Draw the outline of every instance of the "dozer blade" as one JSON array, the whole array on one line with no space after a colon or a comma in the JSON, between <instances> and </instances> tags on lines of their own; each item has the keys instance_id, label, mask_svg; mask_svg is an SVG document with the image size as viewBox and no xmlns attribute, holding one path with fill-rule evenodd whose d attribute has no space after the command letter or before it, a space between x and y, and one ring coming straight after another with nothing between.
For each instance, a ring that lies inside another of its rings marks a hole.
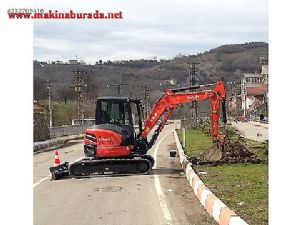
<instances>
[{"instance_id":1,"label":"dozer blade","mask_svg":"<svg viewBox=\"0 0 300 225\"><path fill-rule=\"evenodd\" d=\"M69 175L69 167L68 169L69 163L67 162L64 163L59 165L53 166L49 168L50 171L52 176L51 179L52 180L57 180L61 178Z\"/></svg>"},{"instance_id":2,"label":"dozer blade","mask_svg":"<svg viewBox=\"0 0 300 225\"><path fill-rule=\"evenodd\" d=\"M120 158L104 158L100 159L86 158L71 164L69 166L70 175L75 178L91 177L98 176L104 176L121 175L144 174L149 174L152 168L154 161L151 156L138 156L140 157Z\"/></svg>"}]
</instances>

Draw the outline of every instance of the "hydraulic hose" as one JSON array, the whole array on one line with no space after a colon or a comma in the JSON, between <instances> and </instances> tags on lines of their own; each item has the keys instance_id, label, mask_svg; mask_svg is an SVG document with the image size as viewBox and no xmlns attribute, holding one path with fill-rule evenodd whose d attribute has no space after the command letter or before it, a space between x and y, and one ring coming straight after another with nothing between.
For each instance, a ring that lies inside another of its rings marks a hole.
<instances>
[{"instance_id":1,"label":"hydraulic hose","mask_svg":"<svg viewBox=\"0 0 300 225\"><path fill-rule=\"evenodd\" d=\"M227 121L226 108L226 101L224 98L222 101L222 115L223 123L225 123L226 125Z\"/></svg>"}]
</instances>

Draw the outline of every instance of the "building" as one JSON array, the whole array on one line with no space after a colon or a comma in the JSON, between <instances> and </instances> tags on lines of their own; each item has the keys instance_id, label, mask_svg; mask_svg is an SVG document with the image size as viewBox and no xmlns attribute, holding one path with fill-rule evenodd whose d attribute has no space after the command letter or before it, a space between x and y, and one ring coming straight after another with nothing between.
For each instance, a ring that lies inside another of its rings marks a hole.
<instances>
[{"instance_id":1,"label":"building","mask_svg":"<svg viewBox=\"0 0 300 225\"><path fill-rule=\"evenodd\" d=\"M228 96L227 99L227 110L230 115L234 117L242 116L242 109L241 111L242 106L241 95L236 95L234 96Z\"/></svg>"},{"instance_id":2,"label":"building","mask_svg":"<svg viewBox=\"0 0 300 225\"><path fill-rule=\"evenodd\" d=\"M242 105L242 109L244 112L244 116L246 116L247 109L248 111L254 102L255 100L254 96L256 96L261 95L261 94L263 87L263 76L260 74L243 74L241 80L241 93Z\"/></svg>"},{"instance_id":3,"label":"building","mask_svg":"<svg viewBox=\"0 0 300 225\"><path fill-rule=\"evenodd\" d=\"M41 113L46 114L48 113L48 109L47 106L41 104L37 101L34 101L34 105L33 110L34 108L34 113Z\"/></svg>"},{"instance_id":4,"label":"building","mask_svg":"<svg viewBox=\"0 0 300 225\"><path fill-rule=\"evenodd\" d=\"M54 62L54 64L58 64L59 65L64 64L64 62L59 60L58 60Z\"/></svg>"},{"instance_id":5,"label":"building","mask_svg":"<svg viewBox=\"0 0 300 225\"><path fill-rule=\"evenodd\" d=\"M243 74L241 80L241 98L242 102L241 106L243 113L244 117L251 119L263 119L268 116L268 59L265 57L260 57L261 69L261 73L247 74Z\"/></svg>"},{"instance_id":6,"label":"building","mask_svg":"<svg viewBox=\"0 0 300 225\"><path fill-rule=\"evenodd\" d=\"M261 73L263 77L264 83L268 84L268 60L266 57L260 57L260 63L262 67L261 72Z\"/></svg>"},{"instance_id":7,"label":"building","mask_svg":"<svg viewBox=\"0 0 300 225\"><path fill-rule=\"evenodd\" d=\"M79 63L77 59L73 60L69 60L69 64L79 64Z\"/></svg>"}]
</instances>

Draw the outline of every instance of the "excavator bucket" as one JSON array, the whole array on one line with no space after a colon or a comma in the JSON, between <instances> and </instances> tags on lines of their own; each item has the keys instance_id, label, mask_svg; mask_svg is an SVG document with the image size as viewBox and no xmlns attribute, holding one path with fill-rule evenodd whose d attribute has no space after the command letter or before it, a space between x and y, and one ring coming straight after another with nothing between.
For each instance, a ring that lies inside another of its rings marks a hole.
<instances>
[{"instance_id":1,"label":"excavator bucket","mask_svg":"<svg viewBox=\"0 0 300 225\"><path fill-rule=\"evenodd\" d=\"M220 143L213 143L212 147L210 149L203 153L204 160L207 161L218 161L222 159L223 157L223 149Z\"/></svg>"}]
</instances>

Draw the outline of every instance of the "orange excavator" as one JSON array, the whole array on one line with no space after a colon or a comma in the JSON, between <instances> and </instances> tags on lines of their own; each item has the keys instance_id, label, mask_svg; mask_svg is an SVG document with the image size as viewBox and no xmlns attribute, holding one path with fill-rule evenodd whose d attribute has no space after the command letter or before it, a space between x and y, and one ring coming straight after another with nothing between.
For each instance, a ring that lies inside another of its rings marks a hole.
<instances>
[{"instance_id":1,"label":"orange excavator","mask_svg":"<svg viewBox=\"0 0 300 225\"><path fill-rule=\"evenodd\" d=\"M50 168L52 175L52 179L60 178L59 174L66 173L66 166L70 175L76 178L106 175L149 174L154 164L154 159L146 153L154 144L163 128L170 117L179 104L208 99L210 99L211 111L211 130L213 142L218 142L223 146L225 135L219 132L219 126L220 108L222 108L223 116L223 122L226 123L226 116L225 103L226 93L223 80L216 83L205 85L199 85L165 90L165 94L157 101L145 122L143 128L143 106L141 100L124 97L101 97L97 99L96 106L96 110L95 125L90 128L85 130L84 143L84 150L85 158L70 164L66 163L59 166ZM134 124L138 124L138 133L134 128ZM148 136L152 133L152 137L148 141ZM153 133L154 126L156 128Z\"/></svg>"}]
</instances>

